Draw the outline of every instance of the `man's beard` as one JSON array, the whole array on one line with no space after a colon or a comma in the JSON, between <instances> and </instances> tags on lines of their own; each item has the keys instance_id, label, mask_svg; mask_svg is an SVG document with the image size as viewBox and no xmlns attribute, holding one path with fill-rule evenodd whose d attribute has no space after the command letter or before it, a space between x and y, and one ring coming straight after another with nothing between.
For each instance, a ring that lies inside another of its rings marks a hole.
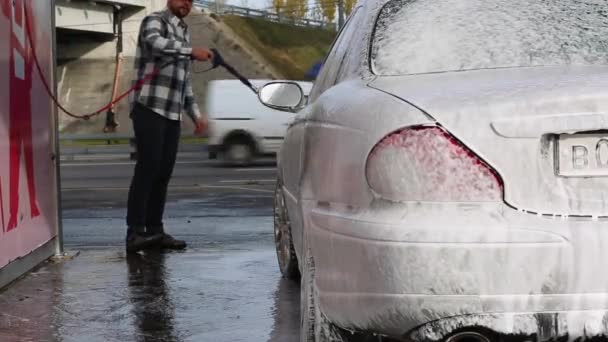
<instances>
[{"instance_id":1,"label":"man's beard","mask_svg":"<svg viewBox=\"0 0 608 342\"><path fill-rule=\"evenodd\" d=\"M184 8L180 8L176 9L176 10L174 14L179 18L182 19L186 17L189 13L189 10L188 10Z\"/></svg>"}]
</instances>

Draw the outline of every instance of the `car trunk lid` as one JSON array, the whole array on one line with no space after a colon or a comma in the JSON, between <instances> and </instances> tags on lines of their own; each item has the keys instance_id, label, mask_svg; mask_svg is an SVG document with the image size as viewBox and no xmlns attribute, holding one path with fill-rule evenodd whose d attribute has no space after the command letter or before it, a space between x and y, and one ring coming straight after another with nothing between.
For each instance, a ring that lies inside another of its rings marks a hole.
<instances>
[{"instance_id":1,"label":"car trunk lid","mask_svg":"<svg viewBox=\"0 0 608 342\"><path fill-rule=\"evenodd\" d=\"M542 67L497 69L377 78L370 86L399 97L424 111L495 169L503 178L506 203L518 209L542 215L571 216L608 216L608 66L584 67Z\"/></svg>"}]
</instances>

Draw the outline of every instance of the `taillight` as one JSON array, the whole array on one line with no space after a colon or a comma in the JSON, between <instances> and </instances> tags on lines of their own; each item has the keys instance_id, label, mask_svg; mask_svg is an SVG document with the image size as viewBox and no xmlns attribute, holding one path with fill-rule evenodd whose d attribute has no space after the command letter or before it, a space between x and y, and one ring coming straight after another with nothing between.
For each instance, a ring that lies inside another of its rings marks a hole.
<instances>
[{"instance_id":1,"label":"taillight","mask_svg":"<svg viewBox=\"0 0 608 342\"><path fill-rule=\"evenodd\" d=\"M473 153L443 129L436 126L421 126L404 129L386 137L374 148L367 161L367 176L370 187L381 197L389 200L401 202L409 201L450 202L477 202L502 201L503 185L500 176Z\"/></svg>"}]
</instances>

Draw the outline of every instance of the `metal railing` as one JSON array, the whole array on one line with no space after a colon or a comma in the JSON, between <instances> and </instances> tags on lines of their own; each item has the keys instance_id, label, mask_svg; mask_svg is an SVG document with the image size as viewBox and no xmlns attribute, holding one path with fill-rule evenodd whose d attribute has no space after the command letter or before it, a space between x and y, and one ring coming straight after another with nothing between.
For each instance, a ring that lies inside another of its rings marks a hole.
<instances>
[{"instance_id":1,"label":"metal railing","mask_svg":"<svg viewBox=\"0 0 608 342\"><path fill-rule=\"evenodd\" d=\"M133 139L133 135L129 135L112 133L105 133L103 134L61 134L59 139L62 144L75 144L90 141L99 142L95 145L118 145L125 144L125 141L129 141Z\"/></svg>"},{"instance_id":2,"label":"metal railing","mask_svg":"<svg viewBox=\"0 0 608 342\"><path fill-rule=\"evenodd\" d=\"M69 144L85 142L90 141L94 141L98 143L95 145L123 145L127 143L125 142L130 142L134 141L134 134L109 133L105 133L101 134L61 134L59 139L62 144ZM202 140L206 139L206 136L197 136L190 134L183 134L180 139L183 140Z\"/></svg>"},{"instance_id":3,"label":"metal railing","mask_svg":"<svg viewBox=\"0 0 608 342\"><path fill-rule=\"evenodd\" d=\"M288 24L296 26L313 27L331 29L336 29L336 24L324 21L305 18L298 18L291 16L278 14L273 12L231 5L220 4L218 1L194 0L195 7L196 6L207 9L221 15L232 15L245 17L258 18L273 22Z\"/></svg>"},{"instance_id":4,"label":"metal railing","mask_svg":"<svg viewBox=\"0 0 608 342\"><path fill-rule=\"evenodd\" d=\"M90 157L94 156L98 159L103 159L107 157L116 158L120 156L128 157L131 160L135 160L137 156L135 145L135 139L133 135L118 134L110 133L108 134L77 134L71 135L65 134L60 136L60 152L62 160L75 160L79 157L87 156ZM182 135L179 150L180 153L198 153L202 154L206 153L207 149L206 139L201 139L193 135Z\"/></svg>"}]
</instances>

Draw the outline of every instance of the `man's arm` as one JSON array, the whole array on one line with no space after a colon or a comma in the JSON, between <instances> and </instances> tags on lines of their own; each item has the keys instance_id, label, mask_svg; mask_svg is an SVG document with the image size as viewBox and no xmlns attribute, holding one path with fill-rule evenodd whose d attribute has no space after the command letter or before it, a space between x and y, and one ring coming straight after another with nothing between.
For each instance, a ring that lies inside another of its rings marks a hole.
<instances>
[{"instance_id":1,"label":"man's arm","mask_svg":"<svg viewBox=\"0 0 608 342\"><path fill-rule=\"evenodd\" d=\"M188 116L196 123L198 119L203 119L198 104L196 103L192 86L191 78L189 74L186 79L185 90L185 99L184 108Z\"/></svg>"},{"instance_id":2,"label":"man's arm","mask_svg":"<svg viewBox=\"0 0 608 342\"><path fill-rule=\"evenodd\" d=\"M200 109L194 98L194 94L191 83L191 79L189 75L186 80L185 92L185 109L187 114L193 121L195 125L195 135L203 135L206 129L208 124L206 119L201 114Z\"/></svg>"},{"instance_id":3,"label":"man's arm","mask_svg":"<svg viewBox=\"0 0 608 342\"><path fill-rule=\"evenodd\" d=\"M170 40L162 36L162 28L164 24L161 18L156 16L150 16L146 18L142 24L142 38L146 45L152 52L155 55L176 56L181 55L190 57L192 54L192 48L183 46L184 44L176 40Z\"/></svg>"}]
</instances>

